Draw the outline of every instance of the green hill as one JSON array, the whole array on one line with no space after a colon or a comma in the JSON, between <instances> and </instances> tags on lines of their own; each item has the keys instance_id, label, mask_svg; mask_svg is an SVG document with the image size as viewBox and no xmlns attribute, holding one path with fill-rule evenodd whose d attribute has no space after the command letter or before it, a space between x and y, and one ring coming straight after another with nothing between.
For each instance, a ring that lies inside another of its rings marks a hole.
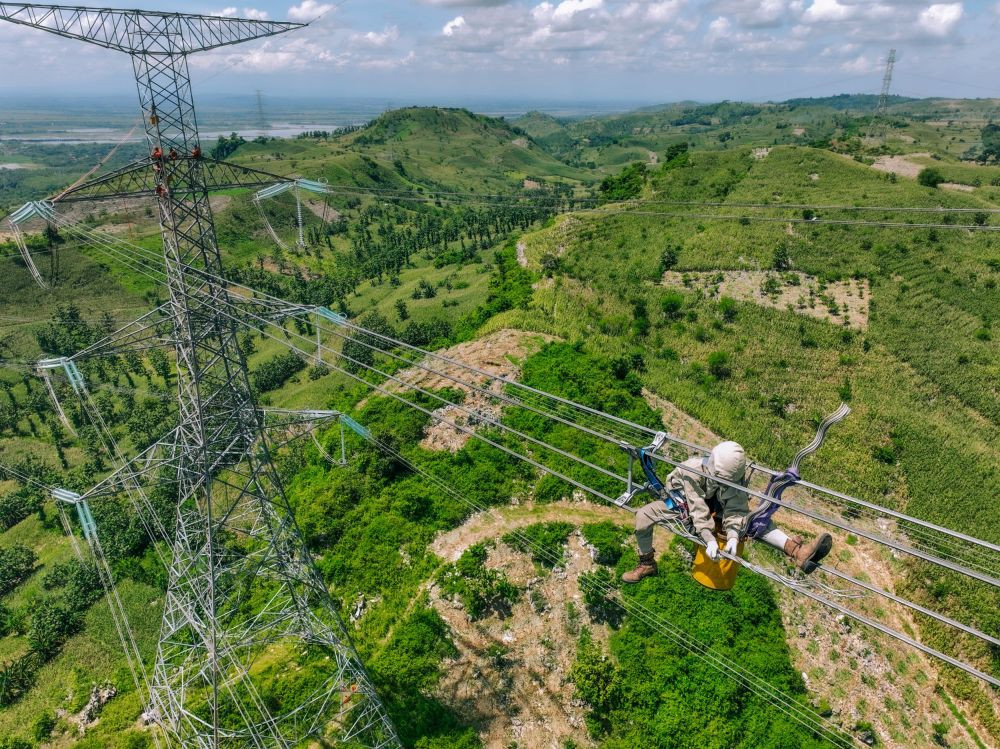
<instances>
[{"instance_id":1,"label":"green hill","mask_svg":"<svg viewBox=\"0 0 1000 749\"><path fill-rule=\"evenodd\" d=\"M935 119L952 106L956 130L971 135L989 109L983 103L894 101L895 135L880 147L856 143L866 98L837 98L780 104L679 104L608 117L560 120L535 112L511 123L456 109L414 108L392 111L354 132L239 144L230 159L270 171L327 180L338 192L307 207L305 249L294 247L294 202L287 195L263 208L287 247L276 247L245 191L214 198L220 244L231 276L296 302L327 305L412 343L513 370L526 384L701 441L713 433L743 442L754 460L783 466L841 399L855 411L809 464L809 479L999 543L1000 513L987 499L1000 492L995 446L1000 443L999 254L993 235L958 226L996 223L1000 187L992 184L996 167L960 162L950 126ZM335 408L350 413L420 468L448 478L475 506L493 508L546 545L564 566L530 554L502 522L480 539L467 521L474 508L351 437L348 466L335 466L311 443L281 454L279 464L311 552L409 748L479 747L485 734L516 742L509 722L517 710L536 710L548 742L564 746L829 746L636 616L622 615L576 578L587 574L610 580L635 563L624 516L615 509L571 500L571 489L475 439L443 450L426 439L438 420L309 361L290 366L282 342L249 331L242 337L263 403L288 408ZM1000 716L982 686L865 630L847 628L758 576L744 574L729 594L704 591L688 575L690 548L674 542L662 547L662 576L624 595L754 671L796 703L829 715L847 732L892 746L989 745L1000 740ZM105 605L66 571L73 554L51 501L11 476L0 476L0 551L25 546L36 558L0 595L0 748L9 736L35 746L124 749L152 746ZM67 407L78 436L62 428L30 363L55 341L77 349L164 299L155 281L70 240L50 248L40 235L31 239L45 275L58 271L52 291L37 290L10 243L0 245L0 461L45 482L84 489L105 474L110 462L78 409ZM174 386L168 358L145 355L85 365L105 420L127 450L143 445L170 421ZM997 593L838 533L837 562L926 605L952 613L988 632L1000 631ZM110 501L95 508L143 651L151 658L165 582L148 541L124 508ZM997 674L996 654L924 618L900 618L869 597L857 607ZM495 416L519 431L604 460L620 449L510 408ZM969 189L929 188L870 166L877 158L929 148L939 158L919 157ZM158 249L152 216L115 207L91 217L93 223ZM104 681L120 690L81 739L70 719ZM60 611L65 630L40 649L38 611ZM616 187L648 202L616 204L598 184L638 160ZM826 221L939 222L938 228L892 228ZM614 554L593 564L583 539L602 538ZM449 390L405 396L433 413ZM505 200L456 199L455 193L504 193ZM783 563L765 548L751 558L776 569ZM404 365L378 353L373 361L394 374ZM340 447L333 431L320 437L327 453ZM288 323L286 341L313 332ZM872 212L834 206L886 206Z\"/></svg>"}]
</instances>

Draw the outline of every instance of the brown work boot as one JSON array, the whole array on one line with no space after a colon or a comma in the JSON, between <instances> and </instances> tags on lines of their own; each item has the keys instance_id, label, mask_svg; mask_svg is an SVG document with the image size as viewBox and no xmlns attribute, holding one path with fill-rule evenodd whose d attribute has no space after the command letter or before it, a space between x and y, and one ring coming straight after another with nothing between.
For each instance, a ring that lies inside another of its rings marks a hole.
<instances>
[{"instance_id":1,"label":"brown work boot","mask_svg":"<svg viewBox=\"0 0 1000 749\"><path fill-rule=\"evenodd\" d=\"M797 567L805 573L810 574L817 568L818 564L832 550L832 537L827 533L823 533L808 543L804 543L801 539L788 539L784 547L784 553L795 561Z\"/></svg>"},{"instance_id":2,"label":"brown work boot","mask_svg":"<svg viewBox=\"0 0 1000 749\"><path fill-rule=\"evenodd\" d=\"M655 551L651 551L646 554L640 554L638 566L633 570L623 574L622 578L623 582L630 583L637 583L644 578L657 575L658 571L657 564L655 560Z\"/></svg>"}]
</instances>

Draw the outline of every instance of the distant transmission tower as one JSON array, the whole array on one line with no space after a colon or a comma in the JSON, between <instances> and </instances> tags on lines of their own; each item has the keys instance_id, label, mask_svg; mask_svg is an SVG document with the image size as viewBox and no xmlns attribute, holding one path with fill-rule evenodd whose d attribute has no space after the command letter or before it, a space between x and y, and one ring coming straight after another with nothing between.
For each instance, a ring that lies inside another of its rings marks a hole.
<instances>
[{"instance_id":1,"label":"distant transmission tower","mask_svg":"<svg viewBox=\"0 0 1000 749\"><path fill-rule=\"evenodd\" d=\"M256 90L256 100L257 106L258 120L257 127L263 132L269 130L269 125L265 116L263 102L262 91L259 89Z\"/></svg>"},{"instance_id":2,"label":"distant transmission tower","mask_svg":"<svg viewBox=\"0 0 1000 749\"><path fill-rule=\"evenodd\" d=\"M316 745L399 747L400 743L303 544L271 457L271 448L252 390L235 320L224 313L232 304L225 284L206 184L211 161L201 155L188 63L188 54L287 32L299 24L159 12L4 3L0 0L0 18L131 55L151 155L134 166L152 177L159 214L178 372L179 424L171 445L177 490L174 534L164 611L151 688L151 714L173 746L201 749L237 748L284 749ZM313 664L326 656L319 671Z\"/></svg>"},{"instance_id":3,"label":"distant transmission tower","mask_svg":"<svg viewBox=\"0 0 1000 749\"><path fill-rule=\"evenodd\" d=\"M885 130L888 99L896 56L896 50L891 48L887 60L880 95L866 135L865 140L869 142L874 138L881 140Z\"/></svg>"}]
</instances>

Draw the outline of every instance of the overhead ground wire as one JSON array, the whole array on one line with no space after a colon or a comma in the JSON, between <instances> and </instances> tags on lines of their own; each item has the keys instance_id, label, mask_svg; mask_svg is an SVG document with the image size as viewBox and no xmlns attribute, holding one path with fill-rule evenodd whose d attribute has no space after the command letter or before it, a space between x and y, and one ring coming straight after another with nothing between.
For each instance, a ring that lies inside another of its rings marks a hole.
<instances>
[{"instance_id":1,"label":"overhead ground wire","mask_svg":"<svg viewBox=\"0 0 1000 749\"><path fill-rule=\"evenodd\" d=\"M468 369L521 390L526 389L530 392L562 403L595 416L650 435L655 434L655 430L586 407L523 385L508 378L498 377L492 374L433 353L424 351L387 336L370 331L365 331L365 335L370 335L421 353L426 356L444 360L450 364ZM937 532L960 538L964 541L994 549L1000 548L995 545L926 522L871 503L811 484L807 486L817 492L835 495L842 500L866 507L871 511L889 515L905 522L931 529ZM252 294L262 296L275 303L288 305L284 301L242 285L227 282ZM668 435L670 441L707 453L708 449ZM154 251L135 247L133 248L159 260ZM347 321L346 326L358 331L365 330ZM758 467L770 475L774 475L778 472L762 467ZM204 271L192 267L191 272L204 275ZM151 269L157 273L162 273L158 266ZM655 454L656 459L664 460L663 456ZM316 323L323 329L323 323Z\"/></svg>"},{"instance_id":2,"label":"overhead ground wire","mask_svg":"<svg viewBox=\"0 0 1000 749\"><path fill-rule=\"evenodd\" d=\"M385 389L371 383L350 373L348 373L344 370L340 371L345 371L345 373L357 379L361 382L363 382L369 386L374 387L381 390L385 390ZM290 346L290 347L298 349L299 351L307 355L311 355L311 352L305 351L297 347L293 344L289 344L288 342L274 336L270 336L283 343ZM470 430L464 429L453 423L445 419L438 419L451 424L453 427L461 431L472 431ZM229 313L223 313L233 318L237 323L245 324L245 320L246 319L242 320L234 315L230 315ZM588 490L588 486L582 485L574 480L570 479L570 483L572 483L583 489ZM536 461L534 463L536 467L540 468L540 470L549 470L545 466L541 466ZM274 324L273 322L265 320L264 318L259 318L260 321L266 324ZM508 450L513 455L516 457L522 457L522 459L526 459L518 453L513 452ZM424 412L436 419L433 414L425 409L420 409L426 411ZM394 394L388 391L384 391L389 395L393 397L399 397ZM290 335L286 330L282 329L284 336L288 336ZM378 372L383 376L387 374L378 370L374 370ZM305 339L304 336L299 335L298 337ZM604 495L603 498L608 499L607 495ZM309 340L310 347L313 341ZM406 386L411 386L408 382ZM255 317L254 315L250 314L251 317ZM410 406L414 405L407 402ZM336 367L339 370L342 368ZM456 403L451 405L457 405ZM505 449L502 446L501 449ZM591 490L589 493L593 493ZM293 335L298 335L296 334L290 334ZM374 369L372 368L369 367L369 369ZM406 403L405 399L401 399L405 401ZM478 437L482 436L476 435ZM568 476L564 478L569 478ZM920 645L919 644L914 646Z\"/></svg>"}]
</instances>

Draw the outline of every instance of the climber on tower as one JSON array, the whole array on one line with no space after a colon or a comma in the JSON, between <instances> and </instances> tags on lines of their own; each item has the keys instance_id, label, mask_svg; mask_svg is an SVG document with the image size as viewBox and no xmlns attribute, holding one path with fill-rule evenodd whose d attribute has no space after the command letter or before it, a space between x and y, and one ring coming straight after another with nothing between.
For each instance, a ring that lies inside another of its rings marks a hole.
<instances>
[{"instance_id":1,"label":"climber on tower","mask_svg":"<svg viewBox=\"0 0 1000 749\"><path fill-rule=\"evenodd\" d=\"M684 462L668 475L664 487L682 492L687 503L694 532L704 542L707 555L713 560L718 559L720 550L717 534L725 534L725 552L736 555L746 517L750 513L747 493L692 471L745 486L746 456L743 447L736 442L726 441L717 445L706 458L696 457ZM636 514L636 537L640 556L638 567L622 576L623 582L636 583L646 577L658 574L653 545L653 528L658 522L676 519L676 511L669 508L666 502L659 499L640 508ZM825 532L809 543L789 537L772 523L760 539L785 553L806 574L814 572L818 562L831 551L832 537Z\"/></svg>"}]
</instances>

